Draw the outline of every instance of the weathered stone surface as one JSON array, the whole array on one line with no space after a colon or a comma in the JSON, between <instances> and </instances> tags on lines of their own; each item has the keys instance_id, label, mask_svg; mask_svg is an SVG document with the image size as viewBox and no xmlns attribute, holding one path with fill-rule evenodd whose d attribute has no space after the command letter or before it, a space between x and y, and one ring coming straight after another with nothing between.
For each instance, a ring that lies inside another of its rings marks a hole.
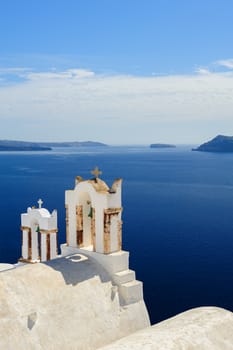
<instances>
[{"instance_id":1,"label":"weathered stone surface","mask_svg":"<svg viewBox=\"0 0 233 350\"><path fill-rule=\"evenodd\" d=\"M119 302L119 295L117 287L113 286L109 276L103 267L95 261L80 254L76 254L60 258L44 263L30 264L14 269L0 273L0 349L9 350L21 349L28 350L52 350L67 349L72 350L87 349L96 349L132 333L149 325L148 315L143 301L122 307Z\"/></svg>"},{"instance_id":2,"label":"weathered stone surface","mask_svg":"<svg viewBox=\"0 0 233 350\"><path fill-rule=\"evenodd\" d=\"M95 261L81 254L75 254L45 263L32 264L9 270L0 273L0 349L9 350L21 349L28 350L53 350L66 349L77 350L81 349L126 350L153 350L233 350L233 313L223 309L212 307L205 307L191 310L148 328L149 322L147 312L143 301L138 302L122 307L119 302L119 295L117 287L113 286L108 274L103 267Z\"/></svg>"},{"instance_id":3,"label":"weathered stone surface","mask_svg":"<svg viewBox=\"0 0 233 350\"><path fill-rule=\"evenodd\" d=\"M233 313L226 310L214 307L204 307L190 310L153 326L137 332L129 336L119 340L108 346L101 348L101 350L143 350L213 350L233 350Z\"/></svg>"}]
</instances>

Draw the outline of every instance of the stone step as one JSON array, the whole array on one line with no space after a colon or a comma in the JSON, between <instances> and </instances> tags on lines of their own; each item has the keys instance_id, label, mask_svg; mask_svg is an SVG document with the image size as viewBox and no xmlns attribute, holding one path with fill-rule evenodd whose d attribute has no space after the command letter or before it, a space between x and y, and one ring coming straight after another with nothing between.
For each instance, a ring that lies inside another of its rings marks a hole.
<instances>
[{"instance_id":1,"label":"stone step","mask_svg":"<svg viewBox=\"0 0 233 350\"><path fill-rule=\"evenodd\" d=\"M128 269L123 271L118 272L113 275L113 281L118 285L124 284L131 281L135 280L135 271Z\"/></svg>"},{"instance_id":2,"label":"stone step","mask_svg":"<svg viewBox=\"0 0 233 350\"><path fill-rule=\"evenodd\" d=\"M141 300L143 300L143 293L142 282L137 280L132 280L134 281L129 282L119 285L119 290L120 294L123 299L125 303L125 304L129 304L137 302Z\"/></svg>"}]
</instances>

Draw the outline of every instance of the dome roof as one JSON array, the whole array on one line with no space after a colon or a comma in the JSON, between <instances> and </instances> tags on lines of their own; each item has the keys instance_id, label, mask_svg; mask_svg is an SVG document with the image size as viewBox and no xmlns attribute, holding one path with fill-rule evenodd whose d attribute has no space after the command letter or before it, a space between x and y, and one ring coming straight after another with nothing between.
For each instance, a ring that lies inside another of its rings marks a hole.
<instances>
[{"instance_id":1,"label":"dome roof","mask_svg":"<svg viewBox=\"0 0 233 350\"><path fill-rule=\"evenodd\" d=\"M50 217L51 216L48 210L44 208L39 208L41 209L37 209L37 210L40 214L42 217Z\"/></svg>"}]
</instances>

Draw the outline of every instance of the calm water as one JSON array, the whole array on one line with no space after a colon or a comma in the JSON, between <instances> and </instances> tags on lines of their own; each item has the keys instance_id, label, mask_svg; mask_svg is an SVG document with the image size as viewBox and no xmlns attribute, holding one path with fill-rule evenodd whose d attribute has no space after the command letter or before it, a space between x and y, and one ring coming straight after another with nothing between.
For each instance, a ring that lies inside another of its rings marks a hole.
<instances>
[{"instance_id":1,"label":"calm water","mask_svg":"<svg viewBox=\"0 0 233 350\"><path fill-rule=\"evenodd\" d=\"M65 189L73 189L75 175L91 178L89 171L97 165L103 170L103 179L110 185L115 178L123 177L123 248L130 251L130 267L136 270L138 279L144 281L144 297L150 313L152 324L193 307L205 305L213 305L223 307L233 311L233 154L215 154L192 152L184 148L160 151L139 147L111 147L107 149L97 149L93 152L87 149L81 149L78 154L75 150L58 149L50 153L1 153L0 188L1 197L0 206L1 213L0 262L16 262L20 254L21 239L20 222L20 213L26 211L27 207L37 204L37 200L41 197L49 210L58 209L59 221L59 243L65 242L65 226L64 193Z\"/></svg>"}]
</instances>

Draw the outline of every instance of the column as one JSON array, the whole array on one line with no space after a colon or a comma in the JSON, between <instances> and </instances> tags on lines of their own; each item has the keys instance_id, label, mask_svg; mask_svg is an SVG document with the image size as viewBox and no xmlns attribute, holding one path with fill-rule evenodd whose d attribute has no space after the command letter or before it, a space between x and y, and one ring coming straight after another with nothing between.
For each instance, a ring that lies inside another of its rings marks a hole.
<instances>
[{"instance_id":1,"label":"column","mask_svg":"<svg viewBox=\"0 0 233 350\"><path fill-rule=\"evenodd\" d=\"M41 230L41 261L45 261L53 259L57 257L57 229L52 229L54 230Z\"/></svg>"},{"instance_id":2,"label":"column","mask_svg":"<svg viewBox=\"0 0 233 350\"><path fill-rule=\"evenodd\" d=\"M57 251L57 233L55 232L53 232L49 234L50 238L50 259L52 259L56 258L58 254Z\"/></svg>"},{"instance_id":3,"label":"column","mask_svg":"<svg viewBox=\"0 0 233 350\"><path fill-rule=\"evenodd\" d=\"M81 205L77 205L79 206L76 206L76 233L77 245L80 249L83 245L83 207Z\"/></svg>"},{"instance_id":4,"label":"column","mask_svg":"<svg viewBox=\"0 0 233 350\"><path fill-rule=\"evenodd\" d=\"M106 254L110 253L110 228L111 218L110 213L109 215L107 211L105 211L104 216L104 254Z\"/></svg>"},{"instance_id":5,"label":"column","mask_svg":"<svg viewBox=\"0 0 233 350\"><path fill-rule=\"evenodd\" d=\"M29 236L28 238L30 229L29 227L21 227L22 235L22 259L28 259L29 255L29 251L28 251L29 246L28 242Z\"/></svg>"},{"instance_id":6,"label":"column","mask_svg":"<svg viewBox=\"0 0 233 350\"><path fill-rule=\"evenodd\" d=\"M47 244L46 237L47 237L46 233L43 232L45 231L41 232L41 261L46 261L47 259L46 253L47 251Z\"/></svg>"},{"instance_id":7,"label":"column","mask_svg":"<svg viewBox=\"0 0 233 350\"><path fill-rule=\"evenodd\" d=\"M32 258L32 236L31 227L28 232L28 260L31 260Z\"/></svg>"},{"instance_id":8,"label":"column","mask_svg":"<svg viewBox=\"0 0 233 350\"><path fill-rule=\"evenodd\" d=\"M66 242L69 247L70 241L70 239L69 234L70 236L69 229L69 209L68 205L65 205L66 213L66 220L65 218L66 222Z\"/></svg>"},{"instance_id":9,"label":"column","mask_svg":"<svg viewBox=\"0 0 233 350\"><path fill-rule=\"evenodd\" d=\"M115 214L111 214L110 233L110 250L111 252L115 252L119 250L118 248L119 246L118 230L118 226L119 218L117 213Z\"/></svg>"},{"instance_id":10,"label":"column","mask_svg":"<svg viewBox=\"0 0 233 350\"><path fill-rule=\"evenodd\" d=\"M118 224L118 249L119 251L122 250L122 221L123 220L119 219Z\"/></svg>"},{"instance_id":11,"label":"column","mask_svg":"<svg viewBox=\"0 0 233 350\"><path fill-rule=\"evenodd\" d=\"M121 216L120 214L122 210L122 208L109 208L104 210L104 253L106 254L117 251L121 250L122 238L122 222L120 218Z\"/></svg>"},{"instance_id":12,"label":"column","mask_svg":"<svg viewBox=\"0 0 233 350\"><path fill-rule=\"evenodd\" d=\"M46 260L50 260L50 235L48 232L46 235Z\"/></svg>"},{"instance_id":13,"label":"column","mask_svg":"<svg viewBox=\"0 0 233 350\"><path fill-rule=\"evenodd\" d=\"M96 249L96 234L95 219L95 208L92 208L92 212L91 225L91 243L93 246L93 250L95 253Z\"/></svg>"},{"instance_id":14,"label":"column","mask_svg":"<svg viewBox=\"0 0 233 350\"><path fill-rule=\"evenodd\" d=\"M31 260L34 261L38 261L39 259L38 242L38 232L35 231L37 230L33 230L31 236L31 252L32 252L31 256Z\"/></svg>"}]
</instances>

